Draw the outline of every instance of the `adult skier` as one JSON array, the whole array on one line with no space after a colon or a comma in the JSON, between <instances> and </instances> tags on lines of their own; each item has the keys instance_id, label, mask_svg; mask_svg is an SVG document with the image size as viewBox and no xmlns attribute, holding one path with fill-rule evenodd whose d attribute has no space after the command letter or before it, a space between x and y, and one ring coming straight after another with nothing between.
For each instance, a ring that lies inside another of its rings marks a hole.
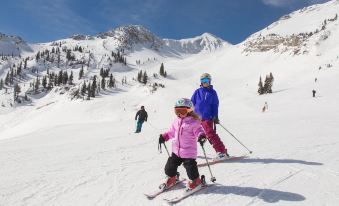
<instances>
[{"instance_id":1,"label":"adult skier","mask_svg":"<svg viewBox=\"0 0 339 206\"><path fill-rule=\"evenodd\" d=\"M140 133L141 131L142 125L145 121L147 122L148 115L146 111L145 110L144 106L141 106L140 110L136 113L135 120L137 120L137 125L135 133Z\"/></svg>"},{"instance_id":2,"label":"adult skier","mask_svg":"<svg viewBox=\"0 0 339 206\"><path fill-rule=\"evenodd\" d=\"M207 138L212 145L216 152L218 156L214 160L227 159L229 156L225 147L225 146L216 132L214 128L214 124L219 124L218 111L219 102L217 92L213 88L211 84L211 75L207 73L201 74L200 81L201 83L200 88L196 89L191 99L194 105L194 110L201 118L201 124L205 131Z\"/></svg>"}]
</instances>

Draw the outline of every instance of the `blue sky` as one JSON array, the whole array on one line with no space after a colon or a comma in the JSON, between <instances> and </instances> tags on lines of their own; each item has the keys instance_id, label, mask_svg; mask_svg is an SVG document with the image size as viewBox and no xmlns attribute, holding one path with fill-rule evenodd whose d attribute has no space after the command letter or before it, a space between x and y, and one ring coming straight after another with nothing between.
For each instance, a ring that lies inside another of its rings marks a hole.
<instances>
[{"instance_id":1,"label":"blue sky","mask_svg":"<svg viewBox=\"0 0 339 206\"><path fill-rule=\"evenodd\" d=\"M241 42L250 35L255 32L262 29L282 16L300 8L313 4L325 2L329 0L2 0L0 10L0 32L2 33L20 36L29 42L46 42L68 37L74 34L87 34L92 35L109 30L118 26L129 24L138 24L144 26L160 37L165 38L179 39L197 36L205 32L211 33L221 38L234 44Z\"/></svg>"}]
</instances>

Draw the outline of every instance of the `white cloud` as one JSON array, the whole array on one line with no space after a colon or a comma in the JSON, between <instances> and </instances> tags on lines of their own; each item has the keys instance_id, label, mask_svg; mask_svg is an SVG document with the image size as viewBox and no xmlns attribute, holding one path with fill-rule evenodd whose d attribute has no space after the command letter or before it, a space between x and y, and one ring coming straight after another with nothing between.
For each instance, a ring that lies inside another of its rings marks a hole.
<instances>
[{"instance_id":1,"label":"white cloud","mask_svg":"<svg viewBox=\"0 0 339 206\"><path fill-rule=\"evenodd\" d=\"M299 4L310 5L314 4L323 3L328 1L330 0L307 0L303 1L297 0L262 0L262 4L263 3L270 6L277 7L293 7Z\"/></svg>"},{"instance_id":2,"label":"white cloud","mask_svg":"<svg viewBox=\"0 0 339 206\"><path fill-rule=\"evenodd\" d=\"M296 0L262 0L263 3L270 6L277 7L285 7L293 3Z\"/></svg>"}]
</instances>

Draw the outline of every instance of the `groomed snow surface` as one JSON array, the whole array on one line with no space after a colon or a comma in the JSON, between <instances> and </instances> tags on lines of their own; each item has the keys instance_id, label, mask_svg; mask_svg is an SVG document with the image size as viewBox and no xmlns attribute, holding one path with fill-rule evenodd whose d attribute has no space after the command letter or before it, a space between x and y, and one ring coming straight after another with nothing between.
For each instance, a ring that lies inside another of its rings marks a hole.
<instances>
[{"instance_id":1,"label":"groomed snow surface","mask_svg":"<svg viewBox=\"0 0 339 206\"><path fill-rule=\"evenodd\" d=\"M309 206L337 206L339 201L339 105L339 40L338 20L327 27L330 34L326 40L319 40L318 36L309 39L306 46L310 53L294 56L284 53L265 52L244 54L241 45L228 46L215 50L192 55L167 56L152 50L141 48L130 54L128 58L132 63L139 59L145 60L156 56L157 60L148 64L131 67L128 71L113 71L121 77L127 76L129 84L90 100L70 100L67 95L61 95L54 91L36 99L30 104L12 109L0 108L0 206L82 206L143 205L167 205L163 198L169 198L181 193L184 187L165 193L150 201L142 194L156 190L165 177L164 168L167 158L165 150L160 154L157 146L159 134L165 132L174 118L173 105L178 98L185 97L190 98L195 89L199 87L199 75L205 72L212 74L212 83L218 93L220 102L219 115L222 124L253 152L248 159L218 164L211 166L212 172L217 180L214 185L181 201L177 205L211 206L274 205L288 206L292 205ZM332 6L338 7L338 1L332 1L321 6L315 6L304 12L295 13L288 19L275 25L271 31L293 33L301 32L294 28L306 29L316 29L325 18L334 18ZM158 73L162 61L169 76L152 80L165 84L165 88L159 88L154 94L145 86L131 81L132 77L136 77L139 69L146 70L148 74ZM238 142L218 125L217 131L231 154L236 156L248 153ZM273 94L257 95L259 76L264 80L271 71L274 77ZM144 125L141 133L135 134L135 114L142 104L150 117ZM212 158L216 155L211 145L207 142L205 146L208 158ZM305 18L311 16L318 19L315 24L302 26ZM200 174L204 174L209 181L210 177L208 167L199 168ZM99 57L102 50L99 44L90 46ZM197 162L205 162L203 152L199 146ZM188 177L182 165L179 169L182 177ZM265 102L269 103L267 112L261 112ZM317 91L315 99L311 96L313 89ZM110 49L113 45L101 43ZM311 15L312 12L320 12L319 15ZM166 147L171 148L168 141Z\"/></svg>"},{"instance_id":2,"label":"groomed snow surface","mask_svg":"<svg viewBox=\"0 0 339 206\"><path fill-rule=\"evenodd\" d=\"M212 74L215 88L219 94L221 123L239 138L242 142L254 152L249 159L214 165L211 169L217 180L215 185L184 200L177 205L291 205L336 205L339 199L338 133L339 109L338 61L334 62L335 67L324 70L317 70L318 60L308 56L292 57L257 54L246 57L236 50L221 50L211 54L204 54L181 60L169 60L165 63L169 77L165 82L166 87L151 94L141 86L135 85L126 92L122 92L87 101L70 101L62 96L46 97L40 100L38 105L27 107L19 107L16 111L0 116L2 127L0 146L0 205L164 205L163 197L173 197L183 190L175 190L161 195L153 200L148 200L142 193L154 191L165 176L163 170L167 157L166 153L159 154L157 150L158 135L167 129L174 117L172 106L178 97L189 97L198 86L200 73L207 71ZM275 77L274 94L258 96L256 92L259 75L264 75L271 71ZM219 126L218 132L232 155L243 155L247 151ZM144 124L142 133L135 134L134 116L140 105L144 105L149 114L149 120ZM205 147L210 158L216 155L208 142ZM263 114L261 108L266 100L270 109ZM200 173L210 177L207 167L200 169ZM202 151L200 147L198 162L204 162ZM317 98L312 98L311 89L317 89ZM180 166L179 171L186 178L185 170ZM316 76L318 81L314 82Z\"/></svg>"}]
</instances>

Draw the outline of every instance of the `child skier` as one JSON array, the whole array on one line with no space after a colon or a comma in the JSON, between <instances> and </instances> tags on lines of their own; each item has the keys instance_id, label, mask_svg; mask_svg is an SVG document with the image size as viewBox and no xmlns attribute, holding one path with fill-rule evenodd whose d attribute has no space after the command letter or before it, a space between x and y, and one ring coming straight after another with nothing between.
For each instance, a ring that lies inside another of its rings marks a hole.
<instances>
[{"instance_id":1,"label":"child skier","mask_svg":"<svg viewBox=\"0 0 339 206\"><path fill-rule=\"evenodd\" d=\"M172 186L176 183L177 179L177 169L182 163L186 170L189 179L187 186L187 190L199 189L203 184L201 179L200 179L196 160L197 156L197 138L201 145L206 141L206 137L203 129L200 122L198 115L193 112L193 105L190 99L182 98L177 100L175 104L175 113L177 117L172 124L169 130L165 133L160 135L159 140L159 145L170 139L173 139L172 146L172 155L168 159L165 168L165 174L168 175L164 186L168 188Z\"/></svg>"},{"instance_id":2,"label":"child skier","mask_svg":"<svg viewBox=\"0 0 339 206\"><path fill-rule=\"evenodd\" d=\"M212 127L220 123L219 120L218 115L219 101L217 93L213 88L211 84L212 79L210 74L205 73L200 76L200 84L201 82L200 88L196 89L191 99L194 106L194 111L202 118L201 123L207 136L207 138L217 153L215 160L221 160L229 158L229 155L226 148L224 144L217 133L215 128Z\"/></svg>"}]
</instances>

